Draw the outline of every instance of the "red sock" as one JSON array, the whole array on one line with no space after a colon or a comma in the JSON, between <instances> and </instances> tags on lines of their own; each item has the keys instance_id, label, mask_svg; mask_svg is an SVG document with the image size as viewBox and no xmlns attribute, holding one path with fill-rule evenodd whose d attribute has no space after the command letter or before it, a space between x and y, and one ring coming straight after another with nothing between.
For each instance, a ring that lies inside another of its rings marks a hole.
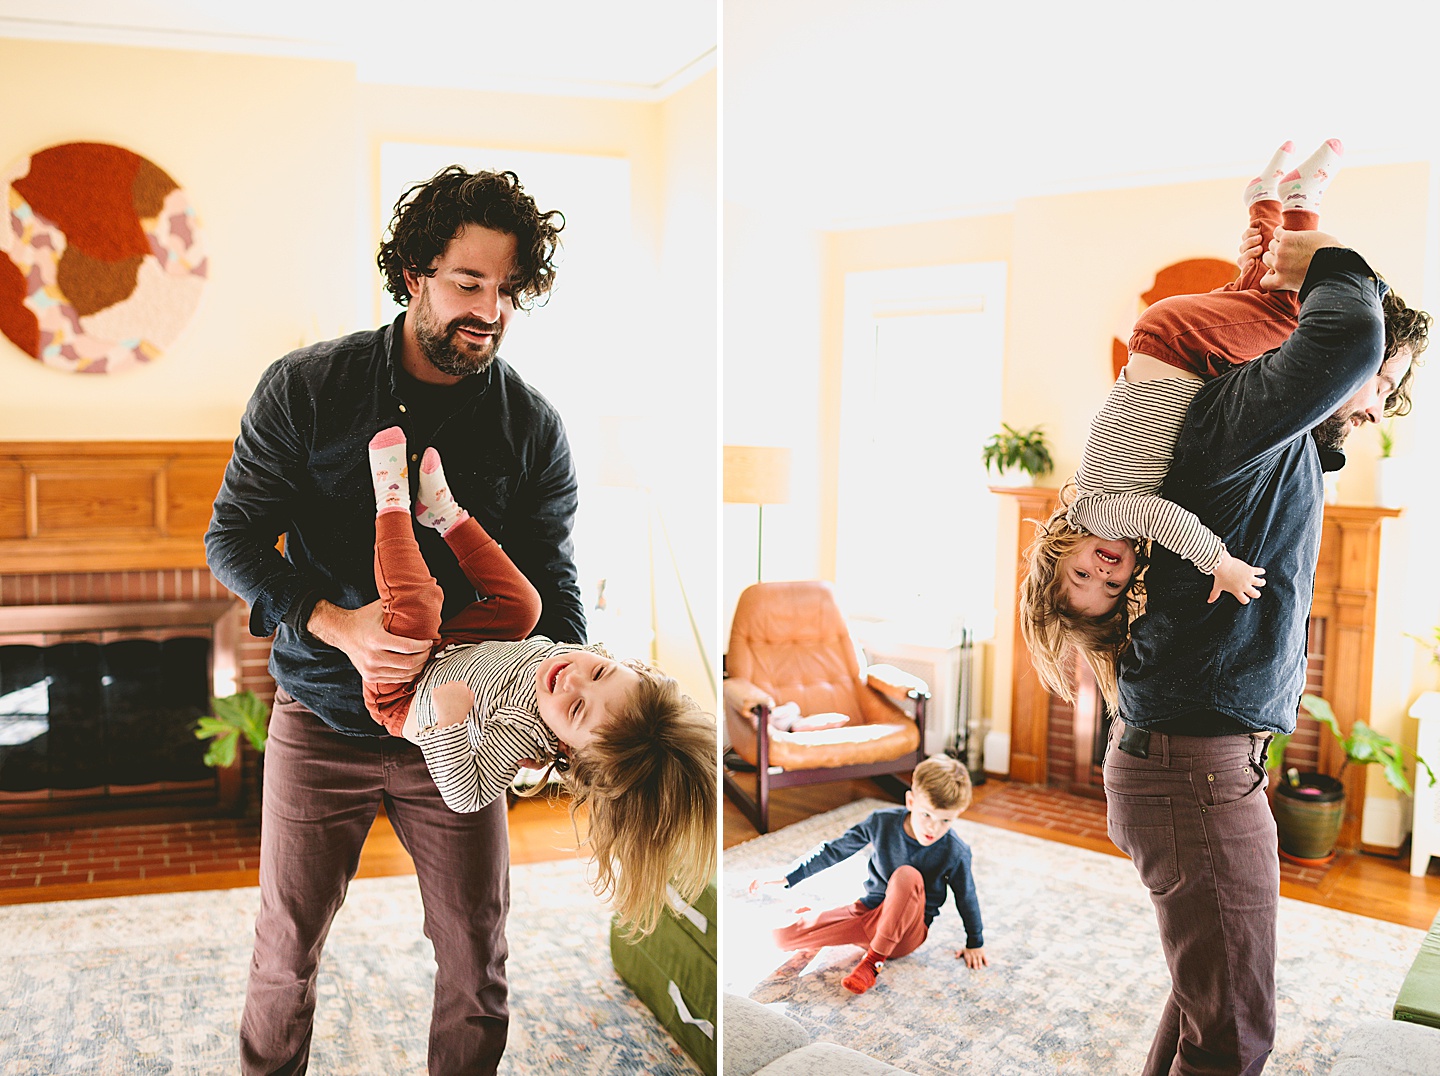
<instances>
[{"instance_id":1,"label":"red sock","mask_svg":"<svg viewBox=\"0 0 1440 1076\"><path fill-rule=\"evenodd\" d=\"M853 994L863 994L875 984L879 970L883 967L884 958L872 950L868 950L857 966L842 981L842 985Z\"/></svg>"}]
</instances>

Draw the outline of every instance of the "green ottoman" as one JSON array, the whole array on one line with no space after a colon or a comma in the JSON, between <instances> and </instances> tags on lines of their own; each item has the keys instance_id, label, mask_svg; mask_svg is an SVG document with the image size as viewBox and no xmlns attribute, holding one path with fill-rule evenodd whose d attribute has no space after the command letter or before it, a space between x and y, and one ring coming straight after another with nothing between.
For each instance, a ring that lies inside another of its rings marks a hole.
<instances>
[{"instance_id":1,"label":"green ottoman","mask_svg":"<svg viewBox=\"0 0 1440 1076\"><path fill-rule=\"evenodd\" d=\"M1420 951L1405 978L1396 999L1393 1014L1395 1020L1422 1024L1440 1029L1440 915L1437 916L1421 945Z\"/></svg>"},{"instance_id":2,"label":"green ottoman","mask_svg":"<svg viewBox=\"0 0 1440 1076\"><path fill-rule=\"evenodd\" d=\"M717 968L717 888L713 881L690 907L682 904L671 890L671 905L683 913L681 918L665 914L652 934L633 943L626 939L616 923L612 923L611 948L613 963L619 974L663 1024L677 1042L708 1076L715 1076L717 1069L716 1024L718 1012Z\"/></svg>"}]
</instances>

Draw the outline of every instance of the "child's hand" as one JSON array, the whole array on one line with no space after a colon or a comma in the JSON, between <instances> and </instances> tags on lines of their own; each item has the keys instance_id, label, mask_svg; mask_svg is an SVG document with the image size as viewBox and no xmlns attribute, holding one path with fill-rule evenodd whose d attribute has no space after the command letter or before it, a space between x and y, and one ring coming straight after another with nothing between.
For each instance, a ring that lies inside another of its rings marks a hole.
<instances>
[{"instance_id":1,"label":"child's hand","mask_svg":"<svg viewBox=\"0 0 1440 1076\"><path fill-rule=\"evenodd\" d=\"M1265 250L1261 240L1261 231L1258 227L1250 226L1242 234L1237 260L1237 265L1242 275L1254 261L1260 258Z\"/></svg>"},{"instance_id":2,"label":"child's hand","mask_svg":"<svg viewBox=\"0 0 1440 1076\"><path fill-rule=\"evenodd\" d=\"M983 947L973 949L967 948L956 951L956 959L963 959L970 970L989 966L988 958Z\"/></svg>"},{"instance_id":3,"label":"child's hand","mask_svg":"<svg viewBox=\"0 0 1440 1076\"><path fill-rule=\"evenodd\" d=\"M787 886L787 879L782 876L771 878L756 878L751 880L747 888L747 895L752 896L756 896L762 886L772 885Z\"/></svg>"},{"instance_id":4,"label":"child's hand","mask_svg":"<svg viewBox=\"0 0 1440 1076\"><path fill-rule=\"evenodd\" d=\"M1231 593L1243 606L1261 595L1259 589L1265 585L1265 569L1255 568L1233 556L1226 551L1214 572L1214 584L1207 600L1210 604L1216 602L1222 593Z\"/></svg>"}]
</instances>

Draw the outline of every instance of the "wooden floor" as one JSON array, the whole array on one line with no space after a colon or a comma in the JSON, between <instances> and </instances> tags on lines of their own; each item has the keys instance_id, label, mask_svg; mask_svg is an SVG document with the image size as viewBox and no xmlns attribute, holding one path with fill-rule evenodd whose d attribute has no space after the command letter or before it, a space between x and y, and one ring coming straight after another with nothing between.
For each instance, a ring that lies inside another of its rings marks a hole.
<instances>
[{"instance_id":1,"label":"wooden floor","mask_svg":"<svg viewBox=\"0 0 1440 1076\"><path fill-rule=\"evenodd\" d=\"M1325 871L1282 864L1281 892L1284 896L1420 929L1428 929L1440 908L1440 858L1432 859L1428 874L1417 879L1410 876L1408 846L1403 856L1396 859L1357 853L1341 853ZM965 815L966 819L1112 855L1122 856L1104 834L1104 803L1040 786L1017 785L993 778L975 788L974 802ZM771 831L862 798L893 799L882 787L866 779L776 790L771 796ZM723 845L725 849L759 835L747 819L727 797L723 809Z\"/></svg>"},{"instance_id":2,"label":"wooden floor","mask_svg":"<svg viewBox=\"0 0 1440 1076\"><path fill-rule=\"evenodd\" d=\"M137 840L153 851L162 840L191 849L207 827L191 823L171 826L119 827L75 833L54 830L41 835L0 835L0 871L31 871L27 879L0 887L0 905L256 886L259 824L251 819L217 821L212 828L223 831L225 843L235 853L220 857L203 857L188 851L167 859L184 859L186 870L167 873L171 864L144 872L126 871L128 877L106 877L107 872L82 869L81 858L131 861ZM577 837L569 817L568 800L537 797L518 800L508 813L511 863L518 864L558 860L576 855ZM362 851L357 878L413 874L413 864L382 810ZM67 869L57 873L22 864L38 855L62 862ZM28 850L42 838L50 853ZM245 866L230 870L227 864L239 862Z\"/></svg>"}]
</instances>

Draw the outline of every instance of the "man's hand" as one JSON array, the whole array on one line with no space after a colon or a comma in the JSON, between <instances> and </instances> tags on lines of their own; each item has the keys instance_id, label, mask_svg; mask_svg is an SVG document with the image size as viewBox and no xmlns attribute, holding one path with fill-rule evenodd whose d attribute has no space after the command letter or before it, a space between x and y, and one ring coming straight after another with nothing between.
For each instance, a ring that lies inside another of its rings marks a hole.
<instances>
[{"instance_id":1,"label":"man's hand","mask_svg":"<svg viewBox=\"0 0 1440 1076\"><path fill-rule=\"evenodd\" d=\"M1315 251L1326 247L1340 247L1345 245L1333 236L1316 231L1291 231L1277 227L1262 260L1269 270L1258 284L1261 289L1298 291L1302 287Z\"/></svg>"},{"instance_id":2,"label":"man's hand","mask_svg":"<svg viewBox=\"0 0 1440 1076\"><path fill-rule=\"evenodd\" d=\"M779 877L763 878L755 878L750 881L747 888L747 895L752 896L756 896L762 886L773 885L784 886L788 885L787 880L783 875Z\"/></svg>"},{"instance_id":3,"label":"man's hand","mask_svg":"<svg viewBox=\"0 0 1440 1076\"><path fill-rule=\"evenodd\" d=\"M429 641L414 640L390 634L382 626L382 613L380 600L354 610L346 610L321 599L315 606L307 626L308 630L322 641L343 651L364 680L381 683L404 683L413 680L423 668L429 656L431 645Z\"/></svg>"},{"instance_id":4,"label":"man's hand","mask_svg":"<svg viewBox=\"0 0 1440 1076\"><path fill-rule=\"evenodd\" d=\"M1222 557L1214 572L1214 583L1207 601L1212 604L1224 593L1230 593L1243 605L1260 596L1259 588L1264 586L1265 569L1255 568L1231 555L1227 552L1222 552Z\"/></svg>"},{"instance_id":5,"label":"man's hand","mask_svg":"<svg viewBox=\"0 0 1440 1076\"><path fill-rule=\"evenodd\" d=\"M967 948L956 951L955 955L956 959L963 959L969 968L976 969L989 966L988 958L983 947L973 949Z\"/></svg>"},{"instance_id":6,"label":"man's hand","mask_svg":"<svg viewBox=\"0 0 1440 1076\"><path fill-rule=\"evenodd\" d=\"M1237 265L1242 276L1253 262L1259 259L1264 254L1264 246L1261 241L1261 230L1255 226L1250 226L1242 234L1237 259Z\"/></svg>"}]
</instances>

